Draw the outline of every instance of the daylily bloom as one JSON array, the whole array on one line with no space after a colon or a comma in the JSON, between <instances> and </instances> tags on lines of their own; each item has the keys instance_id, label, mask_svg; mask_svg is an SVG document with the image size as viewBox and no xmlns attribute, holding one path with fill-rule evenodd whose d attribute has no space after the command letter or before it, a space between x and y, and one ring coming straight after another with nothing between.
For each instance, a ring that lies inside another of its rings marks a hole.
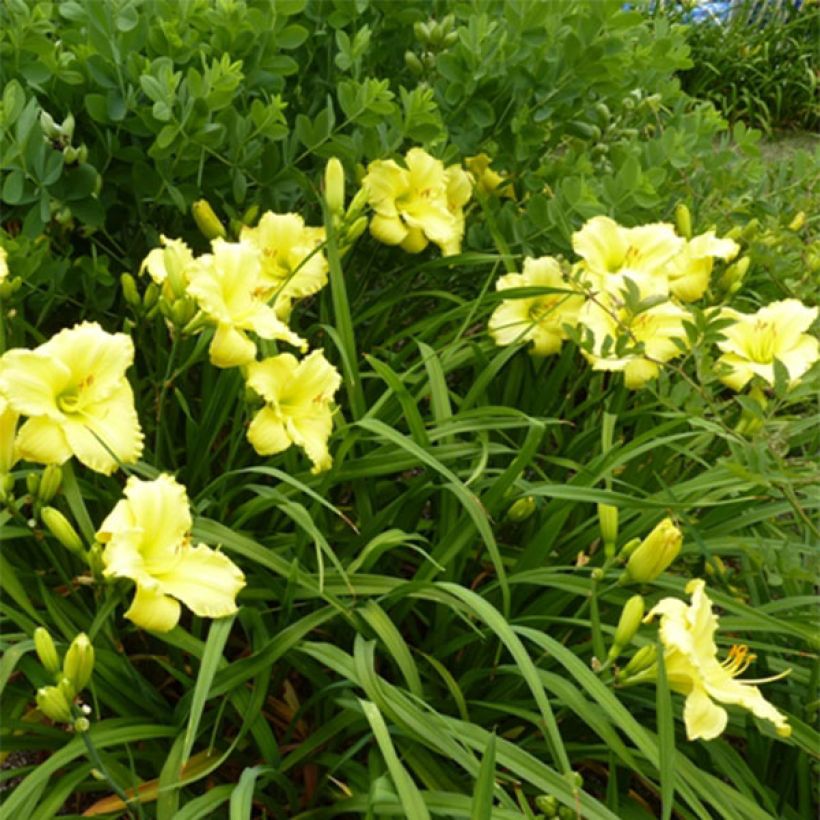
<instances>
[{"instance_id":1,"label":"daylily bloom","mask_svg":"<svg viewBox=\"0 0 820 820\"><path fill-rule=\"evenodd\" d=\"M11 349L0 360L0 389L13 411L29 417L19 430L17 437L17 455L30 461L61 464L74 455L85 465L98 472L110 474L122 463L134 463L142 453L143 437L135 409L133 393L124 373L133 362L134 348L130 337L122 333L108 334L98 324L86 322L60 332L34 350Z\"/></svg>"},{"instance_id":2,"label":"daylily bloom","mask_svg":"<svg viewBox=\"0 0 820 820\"><path fill-rule=\"evenodd\" d=\"M261 253L261 282L270 289L270 296L277 294L286 299L302 298L315 294L326 285L328 274L328 265L324 254L317 249L325 240L324 228L305 226L303 218L295 213L279 214L269 211L264 214L255 228L244 227L240 238L253 244Z\"/></svg>"},{"instance_id":3,"label":"daylily bloom","mask_svg":"<svg viewBox=\"0 0 820 820\"><path fill-rule=\"evenodd\" d=\"M685 243L676 233L672 224L659 223L627 228L621 226L607 216L596 216L586 222L583 227L572 235L573 250L584 260L588 277L608 294L616 294L623 290L623 278L630 278L638 287L641 298L668 294L667 266L670 260L680 253Z\"/></svg>"},{"instance_id":4,"label":"daylily bloom","mask_svg":"<svg viewBox=\"0 0 820 820\"><path fill-rule=\"evenodd\" d=\"M16 447L15 443L17 424L19 416L11 407L4 397L0 394L0 478L8 473L16 462Z\"/></svg>"},{"instance_id":5,"label":"daylily bloom","mask_svg":"<svg viewBox=\"0 0 820 820\"><path fill-rule=\"evenodd\" d=\"M498 292L515 288L543 288L556 291L502 301L494 311L489 321L489 331L497 345L506 345L522 341L533 341L533 353L540 355L550 355L558 352L567 336L562 326L576 324L579 311L584 303L584 296L574 292L572 286L563 276L559 263L553 257L525 258L522 273L509 273L499 278L496 285Z\"/></svg>"},{"instance_id":6,"label":"daylily bloom","mask_svg":"<svg viewBox=\"0 0 820 820\"><path fill-rule=\"evenodd\" d=\"M465 166L472 177L478 190L485 194L491 194L496 193L500 196L515 199L515 192L511 184L503 184L507 181L506 177L490 168L491 159L485 152L475 156L465 158ZM498 191L501 185L505 186Z\"/></svg>"},{"instance_id":7,"label":"daylily bloom","mask_svg":"<svg viewBox=\"0 0 820 820\"><path fill-rule=\"evenodd\" d=\"M243 365L253 360L256 354L256 344L247 335L246 331L252 331L265 339L279 339L306 350L306 342L290 330L278 316L275 308L267 305L271 287L263 276L260 255L256 247L248 242L232 243L216 238L212 244L214 253L201 256L191 271L188 291L197 301L204 314L217 325L209 351L212 364L225 368Z\"/></svg>"},{"instance_id":8,"label":"daylily bloom","mask_svg":"<svg viewBox=\"0 0 820 820\"><path fill-rule=\"evenodd\" d=\"M147 271L151 277L158 285L162 285L167 281L176 285L176 291L187 284L192 269L195 263L195 258L191 250L184 241L177 239L170 239L161 234L160 239L162 247L152 249L145 258L140 267L140 273Z\"/></svg>"},{"instance_id":9,"label":"daylily bloom","mask_svg":"<svg viewBox=\"0 0 820 820\"><path fill-rule=\"evenodd\" d=\"M265 406L254 416L248 431L248 439L259 455L271 455L284 451L293 444L302 448L313 463L313 472L317 473L330 468L332 461L326 443L332 431L332 397L341 384L341 378L337 370L325 358L321 351L316 350L299 362L292 354L283 354L250 364L247 373L247 384L265 400Z\"/></svg>"},{"instance_id":10,"label":"daylily bloom","mask_svg":"<svg viewBox=\"0 0 820 820\"><path fill-rule=\"evenodd\" d=\"M731 239L716 237L714 231L709 231L688 241L680 253L671 260L667 268L667 272L671 293L685 303L699 300L707 290L715 258L729 261L735 257L739 251L739 245Z\"/></svg>"},{"instance_id":11,"label":"daylily bloom","mask_svg":"<svg viewBox=\"0 0 820 820\"><path fill-rule=\"evenodd\" d=\"M153 481L145 481L132 476L127 481L124 492L125 498L118 502L99 528L95 538L105 546L102 555L105 576L132 579L136 585L136 594L125 616L141 627L159 632L169 631L177 624L181 611L180 600L198 616L214 618L227 616L237 611L235 597L245 585L244 574L226 555L203 544L192 545L190 541L191 517L186 489L170 475L163 474Z\"/></svg>"},{"instance_id":12,"label":"daylily bloom","mask_svg":"<svg viewBox=\"0 0 820 820\"><path fill-rule=\"evenodd\" d=\"M787 737L792 733L787 718L764 698L756 683L764 683L778 678L742 681L736 679L755 659L746 646L733 646L723 663L718 660L714 635L718 626L718 619L712 611L712 604L705 591L705 582L701 579L692 579L685 590L692 597L690 606L676 598L668 597L661 600L648 614L644 621L651 622L655 616L660 616L660 638L664 648L664 662L669 688L687 696L683 714L688 740L710 740L719 736L727 726L728 718L727 711L715 702L738 705L749 710L757 717L771 722L780 736ZM627 681L633 683L656 678L656 664Z\"/></svg>"},{"instance_id":13,"label":"daylily bloom","mask_svg":"<svg viewBox=\"0 0 820 820\"><path fill-rule=\"evenodd\" d=\"M376 239L390 245L399 245L408 252L417 253L424 249L430 241L438 245L444 254L448 255L459 251L464 229L462 208L465 201L462 182L453 172L446 171L442 163L418 147L408 150L405 159L406 168L401 167L393 160L378 160L371 163L361 185L374 212L370 225L371 232Z\"/></svg>"},{"instance_id":14,"label":"daylily bloom","mask_svg":"<svg viewBox=\"0 0 820 820\"><path fill-rule=\"evenodd\" d=\"M683 322L689 315L685 310L670 302L664 302L635 314L618 305L616 301L602 295L598 302L588 301L579 313L579 323L589 328L593 335L593 351L584 353L595 370L623 371L626 388L638 389L659 375L660 365L682 354L674 339L685 340L686 335ZM617 339L628 336L630 348L637 343L643 343L643 354L627 352L622 355L616 353ZM610 349L605 348L607 336L611 341Z\"/></svg>"},{"instance_id":15,"label":"daylily bloom","mask_svg":"<svg viewBox=\"0 0 820 820\"><path fill-rule=\"evenodd\" d=\"M725 328L721 332L725 338L717 343L723 354L717 361L729 369L720 379L734 391L740 391L756 375L774 386L774 360L779 360L788 372L791 385L796 385L802 376L820 357L818 340L806 332L818 316L818 308L808 308L797 299L787 299L766 305L750 316L731 309L725 309L721 315L735 320L735 324Z\"/></svg>"}]
</instances>

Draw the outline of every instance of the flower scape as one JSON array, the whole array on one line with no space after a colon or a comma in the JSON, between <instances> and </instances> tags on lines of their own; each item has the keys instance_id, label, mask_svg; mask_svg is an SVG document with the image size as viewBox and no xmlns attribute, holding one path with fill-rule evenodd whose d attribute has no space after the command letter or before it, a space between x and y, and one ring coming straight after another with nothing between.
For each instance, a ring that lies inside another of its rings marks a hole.
<instances>
[{"instance_id":1,"label":"flower scape","mask_svg":"<svg viewBox=\"0 0 820 820\"><path fill-rule=\"evenodd\" d=\"M153 23L140 3L10 3L0 65L23 65L0 97L0 198L12 215L0 217L0 771L0 817L247 818L722 818L813 817L819 642L810 615L816 600L818 322L816 216L787 205L808 176L806 158L768 176L754 163L755 140L683 94L667 60L686 66L682 27L650 23L667 45L660 63L645 12L606 3L459 5L437 20L420 3L228 2L159 3ZM641 75L659 77L655 93L635 86ZM379 78L394 62L401 82Z\"/></svg>"}]
</instances>

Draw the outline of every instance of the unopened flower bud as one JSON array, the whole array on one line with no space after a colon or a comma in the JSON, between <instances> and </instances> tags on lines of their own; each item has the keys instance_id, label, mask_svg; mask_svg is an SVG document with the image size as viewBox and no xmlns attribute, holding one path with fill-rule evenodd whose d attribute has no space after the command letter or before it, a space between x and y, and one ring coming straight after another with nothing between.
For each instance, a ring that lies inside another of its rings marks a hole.
<instances>
[{"instance_id":1,"label":"unopened flower bud","mask_svg":"<svg viewBox=\"0 0 820 820\"><path fill-rule=\"evenodd\" d=\"M324 193L325 201L331 213L335 215L341 215L344 210L345 190L345 181L344 170L342 165L338 158L333 157L328 160L326 165L324 177Z\"/></svg>"},{"instance_id":2,"label":"unopened flower bud","mask_svg":"<svg viewBox=\"0 0 820 820\"><path fill-rule=\"evenodd\" d=\"M368 195L367 190L363 188L360 188L353 197L346 213L347 220L352 220L356 218L361 214L368 202Z\"/></svg>"},{"instance_id":3,"label":"unopened flower bud","mask_svg":"<svg viewBox=\"0 0 820 820\"><path fill-rule=\"evenodd\" d=\"M79 149L75 148L70 145L64 147L62 152L65 164L69 165L73 164L77 161L79 153Z\"/></svg>"},{"instance_id":4,"label":"unopened flower bud","mask_svg":"<svg viewBox=\"0 0 820 820\"><path fill-rule=\"evenodd\" d=\"M142 300L137 289L136 282L133 276L128 273L123 273L120 278L120 282L124 297L127 303L133 307L138 308L142 307Z\"/></svg>"},{"instance_id":5,"label":"unopened flower bud","mask_svg":"<svg viewBox=\"0 0 820 820\"><path fill-rule=\"evenodd\" d=\"M751 261L748 256L743 256L732 264L728 266L720 278L719 283L722 288L731 292L736 292L741 286L750 265Z\"/></svg>"},{"instance_id":6,"label":"unopened flower bud","mask_svg":"<svg viewBox=\"0 0 820 820\"><path fill-rule=\"evenodd\" d=\"M40 113L40 126L46 137L51 140L54 140L61 136L61 131L50 114L44 110Z\"/></svg>"},{"instance_id":7,"label":"unopened flower bud","mask_svg":"<svg viewBox=\"0 0 820 820\"><path fill-rule=\"evenodd\" d=\"M678 203L675 210L675 216L678 233L683 237L690 240L692 236L692 227L691 214L688 207L683 203Z\"/></svg>"},{"instance_id":8,"label":"unopened flower bud","mask_svg":"<svg viewBox=\"0 0 820 820\"><path fill-rule=\"evenodd\" d=\"M635 595L630 598L625 605L621 614L611 648L608 655L608 660L613 661L631 641L641 624L645 611L645 604L642 595Z\"/></svg>"},{"instance_id":9,"label":"unopened flower bud","mask_svg":"<svg viewBox=\"0 0 820 820\"><path fill-rule=\"evenodd\" d=\"M352 243L362 235L366 229L368 224L368 220L366 216L361 216L353 222L346 232L345 235L345 239L348 244Z\"/></svg>"},{"instance_id":10,"label":"unopened flower bud","mask_svg":"<svg viewBox=\"0 0 820 820\"><path fill-rule=\"evenodd\" d=\"M69 113L60 126L60 130L65 137L69 140L73 137L75 125L75 119L73 114Z\"/></svg>"},{"instance_id":11,"label":"unopened flower bud","mask_svg":"<svg viewBox=\"0 0 820 820\"><path fill-rule=\"evenodd\" d=\"M65 548L74 553L80 555L84 554L84 546L80 537L74 528L64 515L58 510L52 507L44 507L40 512L40 517L43 523L49 531Z\"/></svg>"},{"instance_id":12,"label":"unopened flower bud","mask_svg":"<svg viewBox=\"0 0 820 820\"><path fill-rule=\"evenodd\" d=\"M254 203L248 207L241 217L241 221L244 226L251 226L256 220L260 209L258 204Z\"/></svg>"},{"instance_id":13,"label":"unopened flower bud","mask_svg":"<svg viewBox=\"0 0 820 820\"><path fill-rule=\"evenodd\" d=\"M147 311L156 305L160 295L160 288L155 282L150 282L146 289L143 296L143 305Z\"/></svg>"},{"instance_id":14,"label":"unopened flower bud","mask_svg":"<svg viewBox=\"0 0 820 820\"><path fill-rule=\"evenodd\" d=\"M85 633L79 633L72 642L66 653L63 664L63 674L70 682L75 693L85 688L91 677L94 664L94 649L89 639Z\"/></svg>"},{"instance_id":15,"label":"unopened flower bud","mask_svg":"<svg viewBox=\"0 0 820 820\"><path fill-rule=\"evenodd\" d=\"M37 496L39 488L40 478L39 474L34 472L29 472L26 476L26 487L27 491L33 498Z\"/></svg>"},{"instance_id":16,"label":"unopened flower bud","mask_svg":"<svg viewBox=\"0 0 820 820\"><path fill-rule=\"evenodd\" d=\"M423 73L424 67L421 61L413 51L409 50L404 53L404 59L406 67L415 75L419 75Z\"/></svg>"},{"instance_id":17,"label":"unopened flower bud","mask_svg":"<svg viewBox=\"0 0 820 820\"><path fill-rule=\"evenodd\" d=\"M87 732L90 728L90 722L87 717L81 716L76 719L73 724L74 728L77 733L82 733Z\"/></svg>"},{"instance_id":18,"label":"unopened flower bud","mask_svg":"<svg viewBox=\"0 0 820 820\"><path fill-rule=\"evenodd\" d=\"M58 491L62 480L62 470L60 466L55 464L49 464L43 469L40 479L38 491L38 498L45 505L54 498Z\"/></svg>"},{"instance_id":19,"label":"unopened flower bud","mask_svg":"<svg viewBox=\"0 0 820 820\"><path fill-rule=\"evenodd\" d=\"M536 501L534 497L530 495L518 499L508 508L506 516L508 520L518 523L527 520L536 511Z\"/></svg>"},{"instance_id":20,"label":"unopened flower bud","mask_svg":"<svg viewBox=\"0 0 820 820\"><path fill-rule=\"evenodd\" d=\"M207 200L202 199L193 203L192 208L192 213L197 226L205 238L211 240L217 238L226 238L226 233L225 228L216 215Z\"/></svg>"},{"instance_id":21,"label":"unopened flower bud","mask_svg":"<svg viewBox=\"0 0 820 820\"><path fill-rule=\"evenodd\" d=\"M171 318L175 325L180 328L186 326L193 317L196 312L196 304L190 299L185 298L174 302L171 308Z\"/></svg>"},{"instance_id":22,"label":"unopened flower bud","mask_svg":"<svg viewBox=\"0 0 820 820\"><path fill-rule=\"evenodd\" d=\"M657 652L657 648L655 644L649 644L640 648L629 661L622 671L622 676L632 676L649 668L656 662Z\"/></svg>"},{"instance_id":23,"label":"unopened flower bud","mask_svg":"<svg viewBox=\"0 0 820 820\"><path fill-rule=\"evenodd\" d=\"M555 817L557 814L559 805L557 799L554 795L540 795L535 798L535 807L541 812L543 812L546 817L551 818Z\"/></svg>"},{"instance_id":24,"label":"unopened flower bud","mask_svg":"<svg viewBox=\"0 0 820 820\"><path fill-rule=\"evenodd\" d=\"M37 627L33 634L35 651L40 662L48 673L55 676L60 670L60 666L59 657L53 640L48 630L43 627Z\"/></svg>"},{"instance_id":25,"label":"unopened flower bud","mask_svg":"<svg viewBox=\"0 0 820 820\"><path fill-rule=\"evenodd\" d=\"M619 515L618 508L609 504L599 503L597 507L601 536L603 540L607 557L613 556L618 537L618 523Z\"/></svg>"},{"instance_id":26,"label":"unopened flower bud","mask_svg":"<svg viewBox=\"0 0 820 820\"><path fill-rule=\"evenodd\" d=\"M647 583L656 579L675 559L681 550L682 542L682 533L670 518L664 518L640 544L630 556L623 578L625 582Z\"/></svg>"},{"instance_id":27,"label":"unopened flower bud","mask_svg":"<svg viewBox=\"0 0 820 820\"><path fill-rule=\"evenodd\" d=\"M56 722L63 723L67 723L71 722L72 718L69 701L59 687L55 686L47 686L39 689L36 694L36 701L38 709L48 718Z\"/></svg>"},{"instance_id":28,"label":"unopened flower bud","mask_svg":"<svg viewBox=\"0 0 820 820\"><path fill-rule=\"evenodd\" d=\"M641 543L641 538L633 538L628 541L621 549L619 553L619 557L622 561L626 561Z\"/></svg>"}]
</instances>

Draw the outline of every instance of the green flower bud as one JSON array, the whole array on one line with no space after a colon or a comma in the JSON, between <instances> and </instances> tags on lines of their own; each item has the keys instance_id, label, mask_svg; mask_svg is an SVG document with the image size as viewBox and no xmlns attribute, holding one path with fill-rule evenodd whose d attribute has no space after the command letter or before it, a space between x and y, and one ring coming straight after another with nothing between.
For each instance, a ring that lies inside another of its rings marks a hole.
<instances>
[{"instance_id":1,"label":"green flower bud","mask_svg":"<svg viewBox=\"0 0 820 820\"><path fill-rule=\"evenodd\" d=\"M75 119L73 114L69 113L60 126L60 130L65 137L70 141L73 137L75 125Z\"/></svg>"},{"instance_id":2,"label":"green flower bud","mask_svg":"<svg viewBox=\"0 0 820 820\"><path fill-rule=\"evenodd\" d=\"M72 525L60 511L52 507L44 507L39 514L43 523L52 535L69 551L82 556L85 550L82 540Z\"/></svg>"},{"instance_id":3,"label":"green flower bud","mask_svg":"<svg viewBox=\"0 0 820 820\"><path fill-rule=\"evenodd\" d=\"M414 74L418 76L423 72L424 68L421 61L413 51L407 50L404 55L405 66Z\"/></svg>"},{"instance_id":4,"label":"green flower bud","mask_svg":"<svg viewBox=\"0 0 820 820\"><path fill-rule=\"evenodd\" d=\"M70 145L64 147L62 152L65 163L68 165L74 164L77 161L80 150Z\"/></svg>"},{"instance_id":5,"label":"green flower bud","mask_svg":"<svg viewBox=\"0 0 820 820\"><path fill-rule=\"evenodd\" d=\"M158 301L160 293L160 288L155 282L150 282L146 289L143 296L143 305L146 310L150 310Z\"/></svg>"},{"instance_id":6,"label":"green flower bud","mask_svg":"<svg viewBox=\"0 0 820 820\"><path fill-rule=\"evenodd\" d=\"M364 209L368 201L368 196L367 192L364 188L360 188L353 197L346 213L347 220L352 220L358 217Z\"/></svg>"},{"instance_id":7,"label":"green flower bud","mask_svg":"<svg viewBox=\"0 0 820 820\"><path fill-rule=\"evenodd\" d=\"M413 27L415 38L422 43L427 44L430 38L430 22L417 21Z\"/></svg>"},{"instance_id":8,"label":"green flower bud","mask_svg":"<svg viewBox=\"0 0 820 820\"><path fill-rule=\"evenodd\" d=\"M649 644L640 648L629 661L622 671L623 676L631 676L650 668L656 662L657 648L655 644Z\"/></svg>"},{"instance_id":9,"label":"green flower bud","mask_svg":"<svg viewBox=\"0 0 820 820\"><path fill-rule=\"evenodd\" d=\"M536 499L532 496L526 496L516 500L508 509L506 517L510 521L518 523L527 520L536 511Z\"/></svg>"},{"instance_id":10,"label":"green flower bud","mask_svg":"<svg viewBox=\"0 0 820 820\"><path fill-rule=\"evenodd\" d=\"M60 466L55 464L49 464L44 469L40 477L38 492L38 497L41 502L45 504L52 500L59 490L62 478L62 471Z\"/></svg>"},{"instance_id":11,"label":"green flower bud","mask_svg":"<svg viewBox=\"0 0 820 820\"><path fill-rule=\"evenodd\" d=\"M120 282L124 297L127 303L133 307L137 308L141 308L142 304L142 300L137 289L136 282L133 276L128 273L123 273L120 278Z\"/></svg>"},{"instance_id":12,"label":"green flower bud","mask_svg":"<svg viewBox=\"0 0 820 820\"><path fill-rule=\"evenodd\" d=\"M61 136L61 131L50 114L44 110L41 112L39 121L42 131L49 140L55 140Z\"/></svg>"},{"instance_id":13,"label":"green flower bud","mask_svg":"<svg viewBox=\"0 0 820 820\"><path fill-rule=\"evenodd\" d=\"M675 216L678 233L683 237L690 240L692 236L692 227L691 214L687 206L683 203L678 203L675 210Z\"/></svg>"},{"instance_id":14,"label":"green flower bud","mask_svg":"<svg viewBox=\"0 0 820 820\"><path fill-rule=\"evenodd\" d=\"M628 600L622 611L611 648L608 655L608 661L614 660L631 641L641 624L645 611L645 604L642 595L635 595Z\"/></svg>"},{"instance_id":15,"label":"green flower bud","mask_svg":"<svg viewBox=\"0 0 820 820\"><path fill-rule=\"evenodd\" d=\"M57 674L60 670L60 666L59 657L53 640L48 630L43 627L37 627L33 634L35 649L38 658L47 672L53 676Z\"/></svg>"},{"instance_id":16,"label":"green flower bud","mask_svg":"<svg viewBox=\"0 0 820 820\"><path fill-rule=\"evenodd\" d=\"M335 215L340 215L344 212L345 190L345 179L344 170L342 165L338 158L333 157L328 160L326 165L324 177L324 191L325 201L331 213Z\"/></svg>"},{"instance_id":17,"label":"green flower bud","mask_svg":"<svg viewBox=\"0 0 820 820\"><path fill-rule=\"evenodd\" d=\"M608 504L598 503L597 507L601 536L604 542L607 557L613 556L618 537L618 526L619 512L617 507Z\"/></svg>"},{"instance_id":18,"label":"green flower bud","mask_svg":"<svg viewBox=\"0 0 820 820\"><path fill-rule=\"evenodd\" d=\"M33 498L38 495L40 479L39 473L31 472L26 475L26 485L27 491Z\"/></svg>"},{"instance_id":19,"label":"green flower bud","mask_svg":"<svg viewBox=\"0 0 820 820\"><path fill-rule=\"evenodd\" d=\"M559 805L557 799L554 795L540 795L535 798L535 805L538 810L542 812L546 817L551 818L555 817L558 811Z\"/></svg>"},{"instance_id":20,"label":"green flower bud","mask_svg":"<svg viewBox=\"0 0 820 820\"><path fill-rule=\"evenodd\" d=\"M90 641L85 633L79 633L72 642L65 656L63 664L63 674L70 682L74 692L78 692L85 688L91 677L94 664L94 650Z\"/></svg>"},{"instance_id":21,"label":"green flower bud","mask_svg":"<svg viewBox=\"0 0 820 820\"><path fill-rule=\"evenodd\" d=\"M193 203L192 208L192 213L197 226L205 238L211 240L217 238L226 238L226 230L214 212L207 200L202 199Z\"/></svg>"},{"instance_id":22,"label":"green flower bud","mask_svg":"<svg viewBox=\"0 0 820 820\"><path fill-rule=\"evenodd\" d=\"M172 320L177 327L183 327L187 325L193 317L196 312L196 304L190 299L186 298L176 301L171 308L171 316Z\"/></svg>"},{"instance_id":23,"label":"green flower bud","mask_svg":"<svg viewBox=\"0 0 820 820\"><path fill-rule=\"evenodd\" d=\"M361 216L352 223L346 232L345 237L346 243L351 244L363 234L367 227L368 223L367 217Z\"/></svg>"},{"instance_id":24,"label":"green flower bud","mask_svg":"<svg viewBox=\"0 0 820 820\"><path fill-rule=\"evenodd\" d=\"M70 723L72 719L69 700L65 696L62 690L56 686L47 686L39 689L36 694L36 701L38 709L48 718L55 722L64 723Z\"/></svg>"},{"instance_id":25,"label":"green flower bud","mask_svg":"<svg viewBox=\"0 0 820 820\"><path fill-rule=\"evenodd\" d=\"M248 207L242 216L241 221L244 226L251 226L256 220L260 209L258 204L255 203Z\"/></svg>"},{"instance_id":26,"label":"green flower bud","mask_svg":"<svg viewBox=\"0 0 820 820\"><path fill-rule=\"evenodd\" d=\"M725 269L719 281L719 285L724 289L734 293L740 288L750 266L751 261L748 256L743 256Z\"/></svg>"},{"instance_id":27,"label":"green flower bud","mask_svg":"<svg viewBox=\"0 0 820 820\"><path fill-rule=\"evenodd\" d=\"M82 733L87 732L90 728L90 722L87 717L81 716L76 719L73 724L74 728L77 733Z\"/></svg>"},{"instance_id":28,"label":"green flower bud","mask_svg":"<svg viewBox=\"0 0 820 820\"><path fill-rule=\"evenodd\" d=\"M624 582L648 583L656 579L675 559L681 550L682 542L682 533L670 518L664 518L640 544L630 556L626 569L622 578Z\"/></svg>"}]
</instances>

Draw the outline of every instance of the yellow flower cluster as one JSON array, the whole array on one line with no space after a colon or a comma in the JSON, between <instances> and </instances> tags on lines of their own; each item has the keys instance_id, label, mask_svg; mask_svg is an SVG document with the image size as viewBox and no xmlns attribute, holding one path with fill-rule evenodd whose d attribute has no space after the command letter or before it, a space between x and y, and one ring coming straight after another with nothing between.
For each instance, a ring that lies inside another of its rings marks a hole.
<instances>
[{"instance_id":1,"label":"yellow flower cluster","mask_svg":"<svg viewBox=\"0 0 820 820\"><path fill-rule=\"evenodd\" d=\"M249 386L266 402L250 424L248 439L260 455L276 454L295 444L305 450L316 472L330 468L331 462L326 443L332 431L332 399L341 382L339 374L320 351L315 351L300 362L289 352L257 361L257 346L250 333L262 339L284 341L306 353L308 344L287 326L294 302L314 295L328 283L328 264L322 249L325 239L324 228L307 226L299 214L266 212L255 227L243 227L239 241L230 242L219 236L211 240L211 253L196 257L183 241L161 237L163 247L152 250L141 264L170 300L184 296L195 301L202 322L215 328L208 354L213 365L224 368L242 367Z\"/></svg>"},{"instance_id":2,"label":"yellow flower cluster","mask_svg":"<svg viewBox=\"0 0 820 820\"><path fill-rule=\"evenodd\" d=\"M662 366L684 352L688 341L684 323L692 317L684 305L702 298L707 291L715 259L731 261L740 249L733 240L717 238L712 230L688 240L678 236L672 224L661 223L625 228L606 216L596 216L572 236L572 247L579 259L568 271L553 257L525 258L522 273L502 275L496 286L498 291L516 289L515 298L502 300L489 320L489 333L499 346L530 341L535 355L557 354L569 332L576 328L587 339L582 352L595 370L623 371L626 387L636 390L658 376ZM775 358L784 364L794 385L818 358L818 341L805 333L818 314L792 298L768 305L750 317L726 308L721 315L736 322L723 332L727 340L720 342L722 379L732 389L741 390L755 374L773 385Z\"/></svg>"},{"instance_id":3,"label":"yellow flower cluster","mask_svg":"<svg viewBox=\"0 0 820 820\"><path fill-rule=\"evenodd\" d=\"M436 244L444 255L452 255L460 252L465 226L464 207L471 198L474 180L460 165L446 166L420 148L412 148L406 153L403 167L393 159L372 161L362 182L362 187L374 212L370 222L370 231L375 238L388 245L398 245L410 253L419 253L431 242Z\"/></svg>"}]
</instances>

